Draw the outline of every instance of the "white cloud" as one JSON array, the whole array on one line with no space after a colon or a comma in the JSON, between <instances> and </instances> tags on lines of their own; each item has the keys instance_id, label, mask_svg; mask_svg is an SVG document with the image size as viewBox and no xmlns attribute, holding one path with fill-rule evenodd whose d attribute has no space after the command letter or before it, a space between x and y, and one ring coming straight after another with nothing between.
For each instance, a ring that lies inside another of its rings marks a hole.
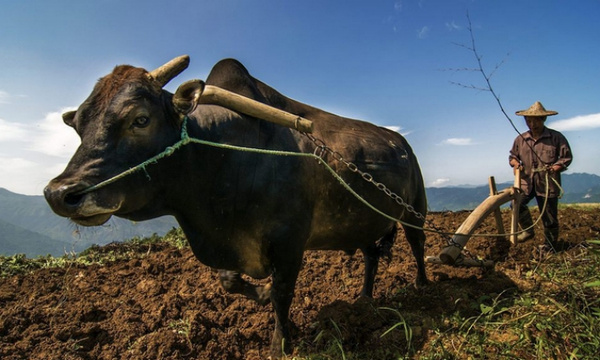
<instances>
[{"instance_id":1,"label":"white cloud","mask_svg":"<svg viewBox=\"0 0 600 360\"><path fill-rule=\"evenodd\" d=\"M589 115L584 115L562 120L554 121L547 124L548 127L554 129L558 131L572 131L587 130L596 128L600 128L600 114L591 114Z\"/></svg>"},{"instance_id":2,"label":"white cloud","mask_svg":"<svg viewBox=\"0 0 600 360\"><path fill-rule=\"evenodd\" d=\"M0 119L0 176L0 186L14 192L31 195L41 195L43 187L47 184L49 180L62 172L70 158L78 147L80 142L79 138L73 129L65 125L61 116L61 112L53 112L48 114L42 119L32 124L24 124L11 122Z\"/></svg>"},{"instance_id":3,"label":"white cloud","mask_svg":"<svg viewBox=\"0 0 600 360\"><path fill-rule=\"evenodd\" d=\"M21 158L14 158L0 157L0 168L10 171L11 170L20 171L34 167L37 163Z\"/></svg>"},{"instance_id":4,"label":"white cloud","mask_svg":"<svg viewBox=\"0 0 600 360\"><path fill-rule=\"evenodd\" d=\"M461 28L457 23L456 25L455 21L451 21L453 22L448 22L445 24L448 30L451 31L456 30L460 30Z\"/></svg>"},{"instance_id":5,"label":"white cloud","mask_svg":"<svg viewBox=\"0 0 600 360\"><path fill-rule=\"evenodd\" d=\"M444 145L459 146L468 146L477 144L473 142L471 138L450 138L445 140L440 144Z\"/></svg>"},{"instance_id":6,"label":"white cloud","mask_svg":"<svg viewBox=\"0 0 600 360\"><path fill-rule=\"evenodd\" d=\"M30 160L18 157L8 157L0 156L0 168L4 170L0 174L0 186L13 192L32 195L41 195L43 188L51 177L59 173L51 175L49 169L43 164Z\"/></svg>"},{"instance_id":7,"label":"white cloud","mask_svg":"<svg viewBox=\"0 0 600 360\"><path fill-rule=\"evenodd\" d=\"M0 90L0 104L7 104L9 103L8 98L9 100L9 94L5 91Z\"/></svg>"},{"instance_id":8,"label":"white cloud","mask_svg":"<svg viewBox=\"0 0 600 360\"><path fill-rule=\"evenodd\" d=\"M439 178L430 183L430 187L442 187L450 182L450 179L448 178Z\"/></svg>"},{"instance_id":9,"label":"white cloud","mask_svg":"<svg viewBox=\"0 0 600 360\"><path fill-rule=\"evenodd\" d=\"M402 10L403 5L401 0L397 0L396 2L395 0L394 6L394 10L399 12L403 11Z\"/></svg>"},{"instance_id":10,"label":"white cloud","mask_svg":"<svg viewBox=\"0 0 600 360\"><path fill-rule=\"evenodd\" d=\"M22 148L23 149L53 156L69 158L74 152L80 143L79 138L73 129L65 125L62 119L62 112L53 112L47 114L44 118L37 123L30 125L6 121L0 118L0 142L4 143L3 149L9 149L15 145L5 144L11 142L18 142L23 143ZM64 109L67 111L73 109Z\"/></svg>"},{"instance_id":11,"label":"white cloud","mask_svg":"<svg viewBox=\"0 0 600 360\"><path fill-rule=\"evenodd\" d=\"M427 38L430 31L429 27L427 26L425 26L423 27L417 31L417 36L419 39L423 39Z\"/></svg>"},{"instance_id":12,"label":"white cloud","mask_svg":"<svg viewBox=\"0 0 600 360\"><path fill-rule=\"evenodd\" d=\"M0 119L0 141L26 141L28 132L27 131L28 127L22 124L10 122Z\"/></svg>"},{"instance_id":13,"label":"white cloud","mask_svg":"<svg viewBox=\"0 0 600 360\"><path fill-rule=\"evenodd\" d=\"M68 159L75 151L80 144L80 140L75 131L70 127L65 125L62 119L62 113L65 111L74 110L74 108L70 108L60 112L48 113L43 120L40 121L31 137L32 141L28 146L28 150L39 152L45 154Z\"/></svg>"},{"instance_id":14,"label":"white cloud","mask_svg":"<svg viewBox=\"0 0 600 360\"><path fill-rule=\"evenodd\" d=\"M11 99L27 98L26 97L25 95L16 95L10 94L7 92L3 90L0 90L0 105L7 104L11 104Z\"/></svg>"},{"instance_id":15,"label":"white cloud","mask_svg":"<svg viewBox=\"0 0 600 360\"><path fill-rule=\"evenodd\" d=\"M399 133L403 136L405 136L409 135L412 131L403 131L403 127L402 126L392 125L390 126L382 126L385 128Z\"/></svg>"}]
</instances>

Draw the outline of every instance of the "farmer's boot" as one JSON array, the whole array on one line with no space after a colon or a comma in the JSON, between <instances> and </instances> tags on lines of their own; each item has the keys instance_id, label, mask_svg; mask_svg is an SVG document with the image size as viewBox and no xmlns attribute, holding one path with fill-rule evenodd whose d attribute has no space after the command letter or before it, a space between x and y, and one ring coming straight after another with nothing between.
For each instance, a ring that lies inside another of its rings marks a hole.
<instances>
[{"instance_id":1,"label":"farmer's boot","mask_svg":"<svg viewBox=\"0 0 600 360\"><path fill-rule=\"evenodd\" d=\"M517 241L522 242L530 239L534 237L535 233L533 229L533 221L530 213L528 209L525 211L520 211L519 216L519 224L525 231L521 233L517 236Z\"/></svg>"},{"instance_id":2,"label":"farmer's boot","mask_svg":"<svg viewBox=\"0 0 600 360\"><path fill-rule=\"evenodd\" d=\"M559 228L557 227L555 228L545 228L544 231L544 236L547 244L549 244L555 251L559 250L563 250L562 247L561 243L559 241Z\"/></svg>"}]
</instances>

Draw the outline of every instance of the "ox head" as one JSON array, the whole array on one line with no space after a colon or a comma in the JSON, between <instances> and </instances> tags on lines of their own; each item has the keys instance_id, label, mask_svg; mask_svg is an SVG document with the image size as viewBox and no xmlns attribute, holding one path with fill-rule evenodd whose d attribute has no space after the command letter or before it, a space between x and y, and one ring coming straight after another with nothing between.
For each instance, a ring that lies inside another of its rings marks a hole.
<instances>
[{"instance_id":1,"label":"ox head","mask_svg":"<svg viewBox=\"0 0 600 360\"><path fill-rule=\"evenodd\" d=\"M64 122L75 129L81 139L81 144L62 174L52 180L44 190L44 194L53 211L82 225L90 226L104 224L113 214L134 219L138 215L130 215L144 210L160 188L160 178L167 169L160 168L149 175L159 179L149 183L143 171L93 192L81 193L84 189L110 178L154 156L178 140L180 119L172 103L172 95L161 88L189 65L189 56L181 56L151 72L126 65L117 66L112 73L100 79L90 95L77 110L63 114Z\"/></svg>"}]
</instances>

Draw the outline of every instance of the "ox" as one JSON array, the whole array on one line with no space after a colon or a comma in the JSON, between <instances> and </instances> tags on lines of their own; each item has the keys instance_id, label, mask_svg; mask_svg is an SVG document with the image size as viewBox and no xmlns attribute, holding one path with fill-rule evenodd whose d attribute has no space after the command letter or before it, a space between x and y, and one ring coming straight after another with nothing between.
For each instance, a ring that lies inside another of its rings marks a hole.
<instances>
[{"instance_id":1,"label":"ox","mask_svg":"<svg viewBox=\"0 0 600 360\"><path fill-rule=\"evenodd\" d=\"M64 122L75 129L82 141L63 173L49 182L43 193L55 213L84 226L102 225L113 215L137 221L173 214L181 226L195 255L202 263L219 270L221 282L228 292L243 294L263 304L272 303L276 321L271 347L272 356L278 357L291 350L289 310L305 250L342 250L351 253L359 249L365 254L365 273L361 296L371 296L379 258L395 239L398 224L370 209L354 197L314 159L274 156L193 144L179 148L170 156L113 183L89 192L82 191L151 158L179 140L182 123L185 119L190 137L246 147L311 153L317 147L305 134L219 106L199 103L197 82L184 83L173 95L162 87L189 65L189 57L181 56L151 72L127 65L117 66L112 73L100 79L90 95L77 110L63 114ZM225 59L215 65L205 82L314 121L314 135L349 161L366 171L400 197L416 211L409 211L353 171L336 156L325 153L322 158L359 194L382 211L409 224L421 227L426 211L426 198L422 176L417 160L406 140L398 133L361 121L341 117L290 99L250 75L244 66L236 60ZM424 232L416 228L404 226L405 233L417 262L417 286L427 283L424 262ZM241 273L259 279L271 276L271 284L262 287L253 285L242 278Z\"/></svg>"}]
</instances>

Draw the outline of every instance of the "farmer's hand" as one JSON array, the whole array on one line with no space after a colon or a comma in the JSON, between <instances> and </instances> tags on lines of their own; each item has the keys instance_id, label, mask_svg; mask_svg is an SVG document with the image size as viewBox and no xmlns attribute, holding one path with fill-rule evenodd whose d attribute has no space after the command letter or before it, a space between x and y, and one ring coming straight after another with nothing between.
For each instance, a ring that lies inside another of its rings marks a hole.
<instances>
[{"instance_id":1,"label":"farmer's hand","mask_svg":"<svg viewBox=\"0 0 600 360\"><path fill-rule=\"evenodd\" d=\"M517 169L521 171L523 171L523 167L519 161L515 159L511 159L510 164L513 168L513 171L515 174Z\"/></svg>"},{"instance_id":2,"label":"farmer's hand","mask_svg":"<svg viewBox=\"0 0 600 360\"><path fill-rule=\"evenodd\" d=\"M556 164L555 164L550 167L550 172L560 172L562 169L563 168L562 165Z\"/></svg>"}]
</instances>

